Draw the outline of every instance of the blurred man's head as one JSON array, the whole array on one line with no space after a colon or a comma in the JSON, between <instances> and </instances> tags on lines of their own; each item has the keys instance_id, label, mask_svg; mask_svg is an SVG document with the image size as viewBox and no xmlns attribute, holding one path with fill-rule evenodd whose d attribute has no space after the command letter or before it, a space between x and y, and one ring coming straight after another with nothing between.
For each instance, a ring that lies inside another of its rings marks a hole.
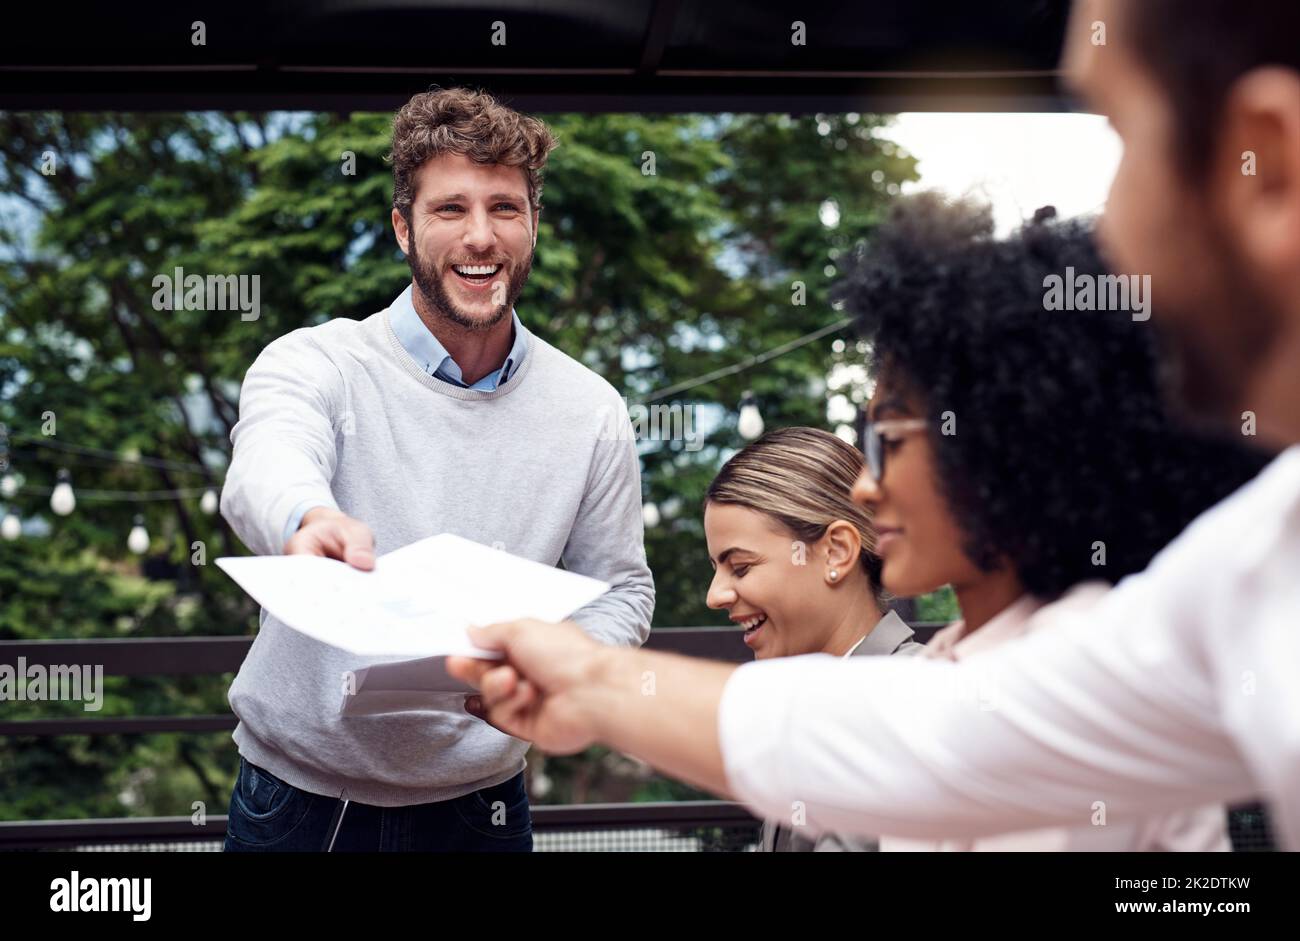
<instances>
[{"instance_id":1,"label":"blurred man's head","mask_svg":"<svg viewBox=\"0 0 1300 941\"><path fill-rule=\"evenodd\" d=\"M556 140L541 121L507 108L488 95L458 88L418 94L399 110L393 122L392 160L394 183L392 220L400 247L406 253L415 285L424 299L416 306L466 330L488 330L502 321L510 312L530 272L539 218L543 168Z\"/></svg>"},{"instance_id":2,"label":"blurred man's head","mask_svg":"<svg viewBox=\"0 0 1300 941\"><path fill-rule=\"evenodd\" d=\"M1150 276L1157 315L1153 320L1165 344L1177 399L1193 412L1220 420L1239 420L1242 410L1257 412L1261 434L1283 441L1300 441L1300 402L1296 399L1300 357L1300 3L1271 0L1076 0L1064 54L1067 79L1089 106L1107 115L1123 142L1124 153L1112 187L1099 234L1116 269Z\"/></svg>"}]
</instances>

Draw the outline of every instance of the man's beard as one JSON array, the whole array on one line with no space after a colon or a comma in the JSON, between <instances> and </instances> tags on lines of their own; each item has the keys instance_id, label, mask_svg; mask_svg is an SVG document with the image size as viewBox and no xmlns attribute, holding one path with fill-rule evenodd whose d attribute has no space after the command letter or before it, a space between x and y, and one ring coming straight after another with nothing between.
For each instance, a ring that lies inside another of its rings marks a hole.
<instances>
[{"instance_id":1,"label":"man's beard","mask_svg":"<svg viewBox=\"0 0 1300 941\"><path fill-rule=\"evenodd\" d=\"M531 249L521 264L509 272L504 301L487 318L475 319L459 309L445 288L442 273L437 270L434 263L427 263L418 254L416 240L412 237L409 243L408 262L415 284L434 314L466 330L487 331L502 321L513 308L530 274L533 254Z\"/></svg>"},{"instance_id":2,"label":"man's beard","mask_svg":"<svg viewBox=\"0 0 1300 941\"><path fill-rule=\"evenodd\" d=\"M1247 272L1232 244L1215 226L1205 226L1207 254L1201 261L1209 268L1209 290L1188 292L1172 304L1157 296L1153 321L1156 325L1167 397L1175 410L1194 423L1221 426L1241 420L1240 410L1254 410L1247 400L1251 378L1261 369L1281 329L1282 317Z\"/></svg>"}]
</instances>

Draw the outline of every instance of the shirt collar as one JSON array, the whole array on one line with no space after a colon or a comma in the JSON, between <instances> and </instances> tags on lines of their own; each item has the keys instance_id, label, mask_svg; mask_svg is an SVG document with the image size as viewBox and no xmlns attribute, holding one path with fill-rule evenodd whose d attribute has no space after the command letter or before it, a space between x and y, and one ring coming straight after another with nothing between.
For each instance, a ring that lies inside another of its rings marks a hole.
<instances>
[{"instance_id":1,"label":"shirt collar","mask_svg":"<svg viewBox=\"0 0 1300 941\"><path fill-rule=\"evenodd\" d=\"M914 636L914 632L894 610L887 611L874 628L854 645L844 656L849 657L856 655L889 655Z\"/></svg>"},{"instance_id":2,"label":"shirt collar","mask_svg":"<svg viewBox=\"0 0 1300 941\"><path fill-rule=\"evenodd\" d=\"M1028 632L1030 620L1036 611L1043 606L1043 601L1026 592L974 632L968 632L964 620L960 620L938 631L926 646L927 654L957 660L989 649Z\"/></svg>"},{"instance_id":3,"label":"shirt collar","mask_svg":"<svg viewBox=\"0 0 1300 941\"><path fill-rule=\"evenodd\" d=\"M390 319L392 329L404 348L425 372L466 387L461 369L444 346L422 321L414 307L412 298L413 286L409 284L392 305ZM523 359L527 348L526 331L513 307L511 312L514 341L502 365L497 372L499 377L492 386L508 381Z\"/></svg>"}]
</instances>

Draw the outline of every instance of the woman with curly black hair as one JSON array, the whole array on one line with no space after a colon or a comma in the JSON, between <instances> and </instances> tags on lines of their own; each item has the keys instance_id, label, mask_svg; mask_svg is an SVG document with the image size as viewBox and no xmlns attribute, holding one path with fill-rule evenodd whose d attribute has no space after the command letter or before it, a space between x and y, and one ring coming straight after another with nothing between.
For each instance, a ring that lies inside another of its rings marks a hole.
<instances>
[{"instance_id":1,"label":"woman with curly black hair","mask_svg":"<svg viewBox=\"0 0 1300 941\"><path fill-rule=\"evenodd\" d=\"M1085 223L1052 221L1047 209L1010 239L995 240L989 208L924 193L901 201L857 258L839 293L871 343L875 383L866 436L867 467L854 488L854 498L873 509L884 587L897 596L916 596L951 584L964 617L933 637L923 656L960 659L1008 641L1030 630L1030 617L1047 603L1084 609L1118 580L1145 567L1192 519L1255 475L1267 459L1236 444L1199 435L1173 422L1162 403L1150 327L1127 310L1051 310L1044 301L1052 276L1102 279L1106 273ZM1106 825L1104 806L1080 807L1080 827L1024 832L976 840L923 843L884 838L881 849L1229 850L1224 809L1220 805L1156 819Z\"/></svg>"}]
</instances>

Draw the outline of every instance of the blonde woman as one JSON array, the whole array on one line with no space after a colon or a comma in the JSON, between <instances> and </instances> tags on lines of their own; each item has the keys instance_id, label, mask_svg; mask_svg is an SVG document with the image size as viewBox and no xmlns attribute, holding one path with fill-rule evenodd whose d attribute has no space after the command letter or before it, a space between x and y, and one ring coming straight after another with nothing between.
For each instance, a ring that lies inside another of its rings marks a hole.
<instances>
[{"instance_id":1,"label":"blonde woman","mask_svg":"<svg viewBox=\"0 0 1300 941\"><path fill-rule=\"evenodd\" d=\"M922 648L905 622L883 604L876 539L868 511L849 500L849 493L864 465L863 454L833 434L813 428L795 427L775 430L737 453L726 463L708 489L703 516L709 555L715 572L706 601L711 608L723 610L744 630L743 640L759 659L817 653L846 657L920 653ZM877 849L876 840L832 834L802 834L796 807L789 824L764 823L761 846L764 851L866 851Z\"/></svg>"}]
</instances>

